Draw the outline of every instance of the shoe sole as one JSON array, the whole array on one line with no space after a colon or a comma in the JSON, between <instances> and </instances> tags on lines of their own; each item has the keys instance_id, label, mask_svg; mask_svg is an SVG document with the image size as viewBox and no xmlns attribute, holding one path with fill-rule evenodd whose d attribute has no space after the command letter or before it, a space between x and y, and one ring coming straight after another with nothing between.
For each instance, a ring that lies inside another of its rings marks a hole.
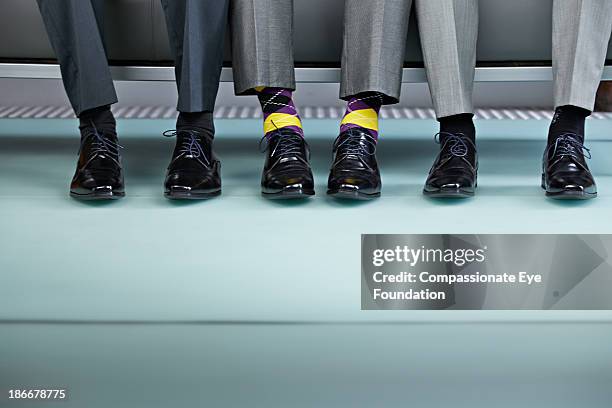
<instances>
[{"instance_id":1,"label":"shoe sole","mask_svg":"<svg viewBox=\"0 0 612 408\"><path fill-rule=\"evenodd\" d=\"M339 190L328 190L327 193L330 196L337 199L346 200L368 201L381 197L381 192L370 194L368 194L361 192L353 190L345 190L341 189Z\"/></svg>"},{"instance_id":2,"label":"shoe sole","mask_svg":"<svg viewBox=\"0 0 612 408\"><path fill-rule=\"evenodd\" d=\"M460 189L455 190L435 190L433 191L423 190L423 194L428 197L433 198L451 198L460 199L471 198L475 196L475 191L468 191Z\"/></svg>"},{"instance_id":3,"label":"shoe sole","mask_svg":"<svg viewBox=\"0 0 612 408\"><path fill-rule=\"evenodd\" d=\"M304 199L309 198L314 196L315 192L312 190L297 189L299 190L285 190L278 192L270 193L261 191L262 196L267 199L272 200L281 200Z\"/></svg>"},{"instance_id":4,"label":"shoe sole","mask_svg":"<svg viewBox=\"0 0 612 408\"><path fill-rule=\"evenodd\" d=\"M101 192L86 194L79 194L74 192L70 192L71 197L81 201L105 201L118 200L125 197L125 192Z\"/></svg>"},{"instance_id":5,"label":"shoe sole","mask_svg":"<svg viewBox=\"0 0 612 408\"><path fill-rule=\"evenodd\" d=\"M554 193L546 192L546 197L557 200L588 200L593 199L597 197L597 193L592 194L579 191L571 191L563 191Z\"/></svg>"},{"instance_id":6,"label":"shoe sole","mask_svg":"<svg viewBox=\"0 0 612 408\"><path fill-rule=\"evenodd\" d=\"M164 192L164 196L168 199L173 200L207 200L221 195L221 190L218 191L205 193L178 192L170 192L168 191Z\"/></svg>"}]
</instances>

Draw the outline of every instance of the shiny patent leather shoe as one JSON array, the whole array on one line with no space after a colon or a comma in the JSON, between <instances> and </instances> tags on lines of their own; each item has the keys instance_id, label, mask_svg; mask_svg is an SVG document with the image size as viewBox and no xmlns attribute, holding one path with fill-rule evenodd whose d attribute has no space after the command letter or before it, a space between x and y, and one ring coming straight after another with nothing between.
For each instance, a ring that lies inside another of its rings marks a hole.
<instances>
[{"instance_id":1,"label":"shiny patent leather shoe","mask_svg":"<svg viewBox=\"0 0 612 408\"><path fill-rule=\"evenodd\" d=\"M315 195L313 174L309 162L309 149L302 135L288 128L281 128L263 137L260 143L260 151L266 149L267 153L261 180L262 196L271 199L292 199L306 198Z\"/></svg>"},{"instance_id":2,"label":"shiny patent leather shoe","mask_svg":"<svg viewBox=\"0 0 612 408\"><path fill-rule=\"evenodd\" d=\"M221 194L220 162L216 157L212 149L213 139L212 135L194 130L178 130L164 132L164 136L169 137L176 136L177 140L170 164L167 170L164 186L164 196L170 199L183 200L202 200L214 197Z\"/></svg>"},{"instance_id":3,"label":"shiny patent leather shoe","mask_svg":"<svg viewBox=\"0 0 612 408\"><path fill-rule=\"evenodd\" d=\"M72 180L70 188L70 196L83 200L112 200L121 198L125 196L124 179L121 157L119 151L120 147L117 137L114 133L101 131L92 123L90 127L82 130L83 134L76 171Z\"/></svg>"},{"instance_id":4,"label":"shiny patent leather shoe","mask_svg":"<svg viewBox=\"0 0 612 408\"><path fill-rule=\"evenodd\" d=\"M423 192L426 196L438 198L465 198L474 196L477 185L477 181L478 161L476 147L472 140L462 134L441 133L436 135L436 141L441 144L440 152L436 159L429 173Z\"/></svg>"},{"instance_id":5,"label":"shiny patent leather shoe","mask_svg":"<svg viewBox=\"0 0 612 408\"><path fill-rule=\"evenodd\" d=\"M328 181L328 195L337 198L361 200L369 200L380 196L382 183L376 157L376 141L365 129L357 128L351 128L340 134L334 142L334 157Z\"/></svg>"},{"instance_id":6,"label":"shiny patent leather shoe","mask_svg":"<svg viewBox=\"0 0 612 408\"><path fill-rule=\"evenodd\" d=\"M543 162L542 187L546 192L546 196L556 199L591 199L597 197L597 189L595 181L586 162L586 158L591 158L590 150L586 148L582 142L582 137L572 133L567 133L559 136L554 143L548 145L544 153Z\"/></svg>"}]
</instances>

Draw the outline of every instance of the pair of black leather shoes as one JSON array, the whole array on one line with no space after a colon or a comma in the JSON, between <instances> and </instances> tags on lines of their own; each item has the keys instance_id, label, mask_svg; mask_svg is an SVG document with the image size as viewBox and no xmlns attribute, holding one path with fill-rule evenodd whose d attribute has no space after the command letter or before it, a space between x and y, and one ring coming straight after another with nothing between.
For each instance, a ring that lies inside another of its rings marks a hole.
<instances>
[{"instance_id":1,"label":"pair of black leather shoes","mask_svg":"<svg viewBox=\"0 0 612 408\"><path fill-rule=\"evenodd\" d=\"M590 151L583 145L583 137L573 133L564 133L547 146L543 159L542 186L547 196L556 199L582 200L595 198L597 194L597 189L595 181L585 160L590 157ZM469 139L457 134L443 134L441 151L430 172L424 191L426 195L438 197L468 197L473 196L477 185L477 171L478 165L475 144Z\"/></svg>"},{"instance_id":2,"label":"pair of black leather shoes","mask_svg":"<svg viewBox=\"0 0 612 408\"><path fill-rule=\"evenodd\" d=\"M546 196L555 199L568 199L577 200L591 199L597 197L597 189L595 181L585 160L591 157L590 152L583 144L583 137L573 133L565 133L558 136L553 143L548 144L543 157L542 187L546 192Z\"/></svg>"},{"instance_id":3,"label":"pair of black leather shoes","mask_svg":"<svg viewBox=\"0 0 612 408\"><path fill-rule=\"evenodd\" d=\"M340 134L334 144L334 158L328 181L328 194L334 197L361 200L367 200L379 197L381 193L381 180L380 173L376 158L376 140L363 128L352 128ZM468 197L473 196L477 183L477 171L478 165L475 145L470 139L460 134L441 134L444 138L441 144L441 150L429 174L424 190L424 194L434 197Z\"/></svg>"},{"instance_id":4,"label":"pair of black leather shoes","mask_svg":"<svg viewBox=\"0 0 612 408\"><path fill-rule=\"evenodd\" d=\"M171 199L204 199L219 195L221 191L220 164L212 150L212 136L205 133L189 130L181 130L164 134L168 136L177 136L177 141L165 179L165 196ZM117 199L125 196L124 178L117 136L112 132L99 131L92 122L92 126L84 130L76 171L71 184L70 195L76 198L84 200L108 200Z\"/></svg>"},{"instance_id":5,"label":"pair of black leather shoes","mask_svg":"<svg viewBox=\"0 0 612 408\"><path fill-rule=\"evenodd\" d=\"M168 136L177 136L177 143L167 173L165 181L165 197L172 199L207 199L221 194L221 188L220 163L212 149L213 136L193 130L179 130L164 133ZM314 184L312 172L309 163L309 151L304 138L293 130L282 128L265 136L259 146L264 146L267 153L261 181L262 193L264 197L272 199L285 199L304 198L314 195Z\"/></svg>"}]
</instances>

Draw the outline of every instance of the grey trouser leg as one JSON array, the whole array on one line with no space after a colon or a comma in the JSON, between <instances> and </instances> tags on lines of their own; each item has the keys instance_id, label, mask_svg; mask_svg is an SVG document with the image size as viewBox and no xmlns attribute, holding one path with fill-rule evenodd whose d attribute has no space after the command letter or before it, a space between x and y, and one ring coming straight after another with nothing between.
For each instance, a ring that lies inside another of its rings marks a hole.
<instances>
[{"instance_id":1,"label":"grey trouser leg","mask_svg":"<svg viewBox=\"0 0 612 408\"><path fill-rule=\"evenodd\" d=\"M170 42L175 61L177 86L179 95L177 109L182 112L200 112L213 110L219 86L220 77L223 61L223 48L228 17L229 0L161 0L165 13Z\"/></svg>"},{"instance_id":2,"label":"grey trouser leg","mask_svg":"<svg viewBox=\"0 0 612 408\"><path fill-rule=\"evenodd\" d=\"M553 21L553 57L554 97L555 107L567 105L572 105L593 111L594 107L597 89L601 79L606 57L607 48L612 31L612 0L554 0Z\"/></svg>"},{"instance_id":3,"label":"grey trouser leg","mask_svg":"<svg viewBox=\"0 0 612 408\"><path fill-rule=\"evenodd\" d=\"M402 70L404 62L407 33L412 0L345 0L344 46L342 60L342 79L340 96L344 99L363 92L378 92L385 95L385 103L397 103L400 96ZM473 82L476 60L476 47L478 27L478 0L415 0L426 70L435 110L438 117L473 112L472 99Z\"/></svg>"},{"instance_id":4,"label":"grey trouser leg","mask_svg":"<svg viewBox=\"0 0 612 408\"><path fill-rule=\"evenodd\" d=\"M342 75L340 93L341 98L345 99L363 92L378 92L386 96L385 103L395 103L399 102L403 63L404 65L407 32L412 0L345 0L344 32L343 36L342 69Z\"/></svg>"},{"instance_id":5,"label":"grey trouser leg","mask_svg":"<svg viewBox=\"0 0 612 408\"><path fill-rule=\"evenodd\" d=\"M86 110L118 102L108 65L102 34L103 8L104 0L37 0L52 45L60 64L64 86L75 113L79 115Z\"/></svg>"},{"instance_id":6,"label":"grey trouser leg","mask_svg":"<svg viewBox=\"0 0 612 408\"><path fill-rule=\"evenodd\" d=\"M234 82L236 94L245 94L252 93L253 88L261 86L295 89L295 81L293 51L293 0L231 0L231 16Z\"/></svg>"},{"instance_id":7,"label":"grey trouser leg","mask_svg":"<svg viewBox=\"0 0 612 408\"><path fill-rule=\"evenodd\" d=\"M473 113L472 95L476 62L477 39L478 33L478 0L416 0L416 8L423 53L430 91L432 96L434 107L438 118L464 113Z\"/></svg>"}]
</instances>

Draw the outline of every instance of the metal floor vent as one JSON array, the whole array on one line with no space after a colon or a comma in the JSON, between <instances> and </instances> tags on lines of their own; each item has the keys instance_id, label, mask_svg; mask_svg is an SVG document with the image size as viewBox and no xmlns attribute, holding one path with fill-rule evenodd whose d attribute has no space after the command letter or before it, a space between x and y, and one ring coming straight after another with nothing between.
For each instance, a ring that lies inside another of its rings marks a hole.
<instances>
[{"instance_id":1,"label":"metal floor vent","mask_svg":"<svg viewBox=\"0 0 612 408\"><path fill-rule=\"evenodd\" d=\"M27 107L14 106L6 107L0 106L0 119L55 119L74 118L74 114L71 108L66 106L49 106ZM490 109L477 109L475 115L477 119L492 120L552 120L553 112L549 110L522 108L492 108ZM172 119L176 117L177 113L174 107L162 106L124 106L113 109L115 116L120 119ZM381 119L435 119L434 109L428 108L418 108L384 107L381 111ZM215 119L258 119L263 116L259 107L229 106L220 106L215 111ZM344 113L344 107L300 107L300 115L306 119L340 119ZM596 111L591 117L592 119L607 120L612 120L612 112L605 113Z\"/></svg>"}]
</instances>

